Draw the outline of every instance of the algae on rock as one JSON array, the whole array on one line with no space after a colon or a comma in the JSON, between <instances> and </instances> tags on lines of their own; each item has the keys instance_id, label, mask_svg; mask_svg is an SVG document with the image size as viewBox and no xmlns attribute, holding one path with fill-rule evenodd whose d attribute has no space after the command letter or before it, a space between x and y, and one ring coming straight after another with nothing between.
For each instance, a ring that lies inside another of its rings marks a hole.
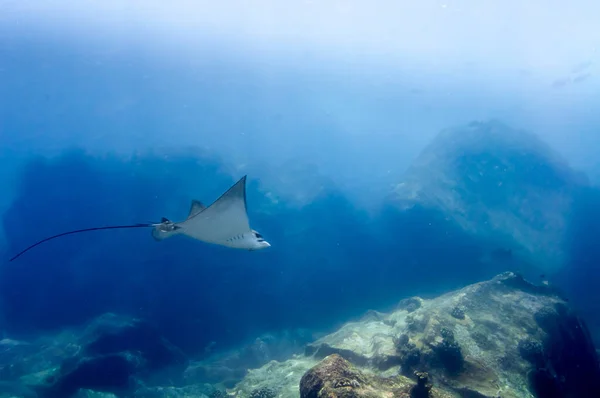
<instances>
[{"instance_id":1,"label":"algae on rock","mask_svg":"<svg viewBox=\"0 0 600 398\"><path fill-rule=\"evenodd\" d=\"M300 398L341 398L345 397L366 398L388 397L435 398L452 398L451 394L435 388L427 383L427 375L422 373L415 374L417 380L416 384L405 376L387 377L382 377L364 372L359 369L346 360L336 354L332 354L305 373L300 382Z\"/></svg>"},{"instance_id":2,"label":"algae on rock","mask_svg":"<svg viewBox=\"0 0 600 398\"><path fill-rule=\"evenodd\" d=\"M533 285L514 273L504 273L488 281L474 284L431 300L416 298L405 301L392 313L365 316L361 321L347 323L335 332L321 338L307 346L305 356L297 356L288 361L271 363L264 367L253 371L229 393L246 398L255 388L271 388L280 398L299 397L298 374L309 371L316 362L325 358L339 364L338 357L350 362L357 370L356 382L361 385L365 383L381 390L346 396L385 396L393 384L414 385L414 371L426 371L437 392L449 396L470 396L516 398L537 396L544 391L552 391L575 396L600 396L600 369L594 347L583 323L569 308L564 300L551 287ZM357 389L351 379L344 388ZM334 389L335 380L328 380L325 384ZM292 368L294 377L285 378ZM408 301L419 305L406 305Z\"/></svg>"}]
</instances>

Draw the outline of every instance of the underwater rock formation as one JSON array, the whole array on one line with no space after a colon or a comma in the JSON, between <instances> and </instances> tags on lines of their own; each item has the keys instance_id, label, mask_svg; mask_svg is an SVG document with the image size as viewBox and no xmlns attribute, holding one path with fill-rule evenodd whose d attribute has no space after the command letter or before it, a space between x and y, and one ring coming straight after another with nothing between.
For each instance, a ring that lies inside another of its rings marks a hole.
<instances>
[{"instance_id":1,"label":"underwater rock formation","mask_svg":"<svg viewBox=\"0 0 600 398\"><path fill-rule=\"evenodd\" d=\"M80 359L75 362L67 361L60 369L57 375L52 374L46 380L47 385L36 385L40 397L54 398L71 397L82 389L88 389L101 392L113 393L120 395L135 390L135 384L133 376L141 367L140 359L129 353L122 354L112 354Z\"/></svg>"},{"instance_id":2,"label":"underwater rock formation","mask_svg":"<svg viewBox=\"0 0 600 398\"><path fill-rule=\"evenodd\" d=\"M8 339L0 340L0 398L19 397L44 398L61 397L68 398L163 397L189 397L222 398L226 397L225 388L233 386L246 375L248 368L259 367L270 361L288 359L294 352L302 352L306 343L313 340L312 334L305 330L285 330L272 334L264 334L238 349L212 355L201 361L188 361L187 356L167 340L149 323L139 319L108 313L97 318L80 328L64 331L56 335L49 335L31 342L17 341ZM256 398L268 398L269 389L257 389L252 391Z\"/></svg>"},{"instance_id":3,"label":"underwater rock formation","mask_svg":"<svg viewBox=\"0 0 600 398\"><path fill-rule=\"evenodd\" d=\"M82 355L89 357L101 356L126 352L134 352L143 360L145 368L149 371L161 370L168 367L174 368L176 374L181 374L187 366L187 359L184 353L161 336L155 327L142 320L120 317L110 314L105 314L96 320L88 330L85 336L89 341L83 346Z\"/></svg>"},{"instance_id":4,"label":"underwater rock formation","mask_svg":"<svg viewBox=\"0 0 600 398\"><path fill-rule=\"evenodd\" d=\"M551 286L531 284L515 273L504 273L490 280L474 284L432 299L413 297L403 300L389 313L370 311L360 319L346 324L336 331L307 344L303 354L294 354L285 361L277 352L276 338L264 336L233 355L227 355L210 365L210 361L188 363L187 358L145 322L123 316L107 314L91 322L87 327L30 343L0 340L0 355L14 366L3 365L0 374L0 397L32 397L112 398L121 396L142 397L179 397L194 396L211 398L236 397L242 398L397 397L423 398L428 397L595 397L600 396L600 368L596 351L585 325ZM205 385L207 373L214 376L213 386ZM216 385L220 366L224 368L220 385ZM242 364L259 367L251 370L242 369Z\"/></svg>"},{"instance_id":5,"label":"underwater rock formation","mask_svg":"<svg viewBox=\"0 0 600 398\"><path fill-rule=\"evenodd\" d=\"M570 396L585 397L600 396L600 368L594 346L583 322L552 287L533 285L515 273L504 273L492 279L428 300L417 298L405 300L392 313L367 316L356 322L348 323L335 332L321 338L307 346L305 355L298 355L285 362L272 362L259 369L252 370L230 393L238 397L248 397L256 388L268 388L277 392L280 397L360 396L388 396L393 391L402 391L409 398L409 388L416 386L415 372L427 372L427 382L412 392L413 396L426 393L425 385L431 383L438 393L450 396L501 397L505 398ZM456 317L456 308L460 308L462 316Z\"/></svg>"},{"instance_id":6,"label":"underwater rock formation","mask_svg":"<svg viewBox=\"0 0 600 398\"><path fill-rule=\"evenodd\" d=\"M515 130L497 121L471 123L467 126L444 130L426 147L413 163L388 198L389 208L398 210L403 220L394 220L396 227L422 225L428 226L429 244L439 235L439 240L453 240L447 245L477 246L481 252L477 255L483 262L506 264L514 259L542 266L548 272L558 269L564 264L568 256L565 240L574 199L581 188L589 184L583 175L573 171L561 157L535 135L527 132ZM472 245L464 244L470 240Z\"/></svg>"},{"instance_id":7,"label":"underwater rock formation","mask_svg":"<svg viewBox=\"0 0 600 398\"><path fill-rule=\"evenodd\" d=\"M223 353L217 353L199 361L192 361L184 373L185 380L208 383L219 383L226 387L232 387L247 374L248 369L258 368L271 361L278 360L284 360L296 353L303 352L305 344L313 340L312 334L305 330L286 330L279 333L261 335L248 344L236 349Z\"/></svg>"},{"instance_id":8,"label":"underwater rock formation","mask_svg":"<svg viewBox=\"0 0 600 398\"><path fill-rule=\"evenodd\" d=\"M45 338L30 344L12 342L4 355L13 359L14 366L2 367L5 371L0 382L10 382L12 387L28 392L22 396L55 397L65 398L90 395L79 391L87 390L113 394L130 394L138 390L142 382L146 385L172 384L181 381L189 361L181 351L166 340L149 324L140 320L112 314L106 314L94 320L85 328L62 333L52 338Z\"/></svg>"},{"instance_id":9,"label":"underwater rock formation","mask_svg":"<svg viewBox=\"0 0 600 398\"><path fill-rule=\"evenodd\" d=\"M407 377L401 376L390 378L384 378L361 371L337 354L332 354L317 365L306 372L300 382L300 398L307 398L365 397L388 396L393 396L423 398L438 398L450 397L452 396L432 387L427 382L427 375L422 373L415 374L417 385Z\"/></svg>"}]
</instances>

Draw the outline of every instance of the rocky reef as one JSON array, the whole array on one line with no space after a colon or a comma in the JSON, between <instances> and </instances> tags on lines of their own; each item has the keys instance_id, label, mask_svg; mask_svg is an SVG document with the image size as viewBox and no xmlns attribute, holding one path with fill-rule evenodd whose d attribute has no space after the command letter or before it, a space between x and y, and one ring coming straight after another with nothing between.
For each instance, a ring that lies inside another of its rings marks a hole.
<instances>
[{"instance_id":1,"label":"rocky reef","mask_svg":"<svg viewBox=\"0 0 600 398\"><path fill-rule=\"evenodd\" d=\"M277 333L264 334L241 346L225 352L217 352L201 360L191 361L184 374L184 378L192 382L201 380L202 382L220 385L224 387L232 387L247 374L248 369L258 368L271 361L283 361L297 353L302 352L306 344L314 340L313 334L305 330L284 330Z\"/></svg>"},{"instance_id":2,"label":"rocky reef","mask_svg":"<svg viewBox=\"0 0 600 398\"><path fill-rule=\"evenodd\" d=\"M568 258L568 251L565 246L570 214L580 188L588 185L587 177L570 169L566 161L534 134L514 129L498 121L486 121L444 130L421 152L388 197L388 205L402 214L403 220L394 221L395 228L404 225L432 225L445 238L456 236L455 244L459 245L471 241L474 246L485 247L483 255L486 262L501 262L511 258L517 258L524 263L543 264L546 273L563 267Z\"/></svg>"},{"instance_id":3,"label":"rocky reef","mask_svg":"<svg viewBox=\"0 0 600 398\"><path fill-rule=\"evenodd\" d=\"M401 376L384 378L371 374L362 371L337 354L332 354L305 373L300 382L300 397L305 398L336 397L361 397L384 396L413 397L450 398L449 394L432 387L428 382L428 375L423 372L415 372L416 384L406 377Z\"/></svg>"},{"instance_id":4,"label":"rocky reef","mask_svg":"<svg viewBox=\"0 0 600 398\"><path fill-rule=\"evenodd\" d=\"M525 397L600 397L600 369L596 351L585 325L556 290L549 285L534 285L515 273L503 273L490 280L474 284L432 299L412 297L400 301L392 312L371 311L333 332L304 345L303 352L292 354L296 349L280 350L286 340L301 341L308 336L304 333L283 334L281 338L262 336L238 351L191 362L181 351L166 340L149 324L141 320L110 314L99 317L85 327L27 343L6 339L0 341L0 397L50 398L179 397L234 398L407 397L415 398L484 397L520 398Z\"/></svg>"},{"instance_id":5,"label":"rocky reef","mask_svg":"<svg viewBox=\"0 0 600 398\"><path fill-rule=\"evenodd\" d=\"M600 369L596 352L585 325L554 289L545 285L533 285L515 273L504 273L488 281L475 284L430 300L415 297L401 301L395 310L389 313L369 312L362 320L348 323L336 331L308 345L304 354L282 362L273 361L263 367L252 371L229 392L236 397L250 397L257 391L269 391L276 397L382 397L387 396L410 397L600 397Z\"/></svg>"},{"instance_id":6,"label":"rocky reef","mask_svg":"<svg viewBox=\"0 0 600 398\"><path fill-rule=\"evenodd\" d=\"M0 381L4 386L0 395L6 391L11 396L50 398L54 397L67 398L75 396L86 396L86 390L120 396L134 393L142 387L177 383L181 382L183 373L188 365L188 360L182 352L162 337L153 326L141 320L113 314L106 314L90 322L86 327L39 339L30 343L6 341L4 348L0 353Z\"/></svg>"},{"instance_id":7,"label":"rocky reef","mask_svg":"<svg viewBox=\"0 0 600 398\"><path fill-rule=\"evenodd\" d=\"M226 387L232 387L246 375L249 368L257 368L272 360L284 360L296 352L301 352L306 343L313 340L312 334L305 330L283 330L278 333L262 335L237 349L211 354L212 346L207 347L205 359L191 361L180 349L169 342L149 322L127 316L107 313L80 327L39 338L29 342L6 339L0 340L0 398L18 397L33 398L45 398L138 397L142 398L189 397L224 398ZM253 392L255 398L267 397L269 390L258 390Z\"/></svg>"}]
</instances>

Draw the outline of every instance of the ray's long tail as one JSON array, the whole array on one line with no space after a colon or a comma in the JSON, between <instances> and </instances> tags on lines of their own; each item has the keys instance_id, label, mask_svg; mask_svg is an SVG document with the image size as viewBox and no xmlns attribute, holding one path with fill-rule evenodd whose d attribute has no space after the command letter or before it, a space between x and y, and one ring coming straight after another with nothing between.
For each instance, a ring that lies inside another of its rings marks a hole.
<instances>
[{"instance_id":1,"label":"ray's long tail","mask_svg":"<svg viewBox=\"0 0 600 398\"><path fill-rule=\"evenodd\" d=\"M68 235L86 232L100 230L120 229L143 228L154 227L159 223L140 223L140 224L109 226L89 228L70 231L59 234L52 236L46 238L37 242L23 250L10 259L11 263L13 261L28 251L41 244L50 240L60 237Z\"/></svg>"}]
</instances>

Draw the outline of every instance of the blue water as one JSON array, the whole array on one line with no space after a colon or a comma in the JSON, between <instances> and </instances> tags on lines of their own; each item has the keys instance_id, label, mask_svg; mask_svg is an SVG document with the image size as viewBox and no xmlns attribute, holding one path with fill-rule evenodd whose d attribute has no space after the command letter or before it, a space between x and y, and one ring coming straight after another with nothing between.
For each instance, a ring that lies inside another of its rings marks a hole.
<instances>
[{"instance_id":1,"label":"blue water","mask_svg":"<svg viewBox=\"0 0 600 398\"><path fill-rule=\"evenodd\" d=\"M408 220L386 206L386 197L419 152L441 128L492 117L532 130L593 179L598 173L598 101L593 78L564 95L537 69L538 79L527 80L514 68L498 73L484 59L475 72L457 61L450 72L423 59L388 66L383 58L360 50L336 53L303 47L248 47L210 36L197 41L187 35L181 43L128 34L127 22L98 18L96 26L42 23L39 15L8 4L11 12L0 15L0 147L3 259L44 237L69 230L104 225L159 221L162 216L175 220L185 217L193 198L209 204L239 178L248 173L248 202L250 222L273 246L261 252L237 251L180 238L154 242L148 230L100 231L66 237L37 247L14 263L0 263L0 308L2 332L11 336L30 336L81 324L105 312L126 313L157 323L164 336L193 356L202 357L211 341L220 349L232 348L265 332L292 329L326 331L370 309L384 310L410 295L430 296L488 278L508 269L504 263L483 267L478 261L482 254L459 230L449 232L416 211ZM593 187L580 194L566 234L572 261L556 274L548 275L580 309L596 336L600 335L598 311L600 194Z\"/></svg>"},{"instance_id":2,"label":"blue water","mask_svg":"<svg viewBox=\"0 0 600 398\"><path fill-rule=\"evenodd\" d=\"M478 270L452 263L456 253L469 249L455 246L460 238L447 239L447 230L438 232L428 223L405 226L384 214L370 216L352 204L333 186L301 209L269 203L257 181L249 180L248 191L249 216L253 224L273 244L271 249L259 252L246 252L210 246L186 239L171 239L160 242L153 241L148 230L101 231L62 238L40 246L2 268L1 288L7 331L26 332L41 329L54 329L83 322L96 315L109 311L126 313L151 319L159 323L168 337L189 349L202 349L213 340L224 346L266 331L293 328L325 329L371 308L383 308L397 302L400 296L443 290L492 276L495 270ZM189 205L189 185L200 179L208 191L225 190L234 180L219 170L220 162L209 158L171 155L168 159L147 155L130 161L113 158L98 159L75 151L51 160L37 160L28 164L19 184L18 195L4 214L3 220L9 251L15 252L47 235L88 226L118 225L155 220L162 215L175 219L185 218Z\"/></svg>"}]
</instances>

